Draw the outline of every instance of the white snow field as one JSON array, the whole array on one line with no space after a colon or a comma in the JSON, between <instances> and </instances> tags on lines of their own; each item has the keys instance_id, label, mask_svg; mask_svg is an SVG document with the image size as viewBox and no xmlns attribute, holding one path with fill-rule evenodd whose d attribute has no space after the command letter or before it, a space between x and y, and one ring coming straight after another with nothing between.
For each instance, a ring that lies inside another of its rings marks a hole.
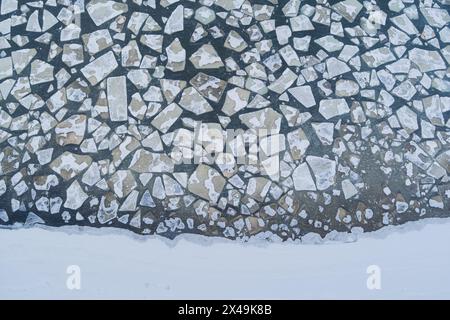
<instances>
[{"instance_id":1,"label":"white snow field","mask_svg":"<svg viewBox=\"0 0 450 320\"><path fill-rule=\"evenodd\" d=\"M244 244L222 239L211 239L200 236L183 236L171 241L164 238L134 236L128 231L85 229L66 227L61 228L0 230L0 299L20 298L69 299L91 298L96 299L106 298L119 299L139 298L152 299L329 299L450 299L450 219L427 219L395 227L388 227L374 233L355 236L347 236L320 244L278 243L265 243L258 241ZM73 279L74 273L67 274L79 268L80 289L69 290L66 283L68 278ZM377 274L368 275L367 270L378 270L380 289L368 290L367 279L373 280Z\"/></svg>"}]
</instances>

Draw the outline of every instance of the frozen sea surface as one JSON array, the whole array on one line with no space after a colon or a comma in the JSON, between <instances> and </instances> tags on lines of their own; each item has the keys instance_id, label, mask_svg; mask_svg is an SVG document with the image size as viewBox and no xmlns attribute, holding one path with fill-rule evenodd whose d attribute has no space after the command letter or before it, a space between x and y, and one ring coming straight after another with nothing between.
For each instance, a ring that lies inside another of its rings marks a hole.
<instances>
[{"instance_id":1,"label":"frozen sea surface","mask_svg":"<svg viewBox=\"0 0 450 320\"><path fill-rule=\"evenodd\" d=\"M295 299L299 298L354 299L404 299L450 299L450 219L426 219L359 235L357 242L348 235L338 241L328 241L319 245L254 241L244 244L229 240L192 235L181 235L174 242L158 236L145 237L134 235L126 231L107 232L91 228L80 229L75 227L15 229L0 232L0 299L25 298L55 298L60 299L99 298L230 299ZM66 285L68 277L67 270L74 267L80 270L81 290L69 290ZM381 289L368 290L367 280L372 276L367 273L368 268L378 270Z\"/></svg>"}]
</instances>

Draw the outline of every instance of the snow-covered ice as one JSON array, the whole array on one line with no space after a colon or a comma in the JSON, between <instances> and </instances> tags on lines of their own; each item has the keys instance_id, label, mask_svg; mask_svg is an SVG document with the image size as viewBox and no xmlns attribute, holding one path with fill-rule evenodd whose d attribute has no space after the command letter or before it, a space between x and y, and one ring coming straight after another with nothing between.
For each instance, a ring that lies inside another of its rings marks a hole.
<instances>
[{"instance_id":1,"label":"snow-covered ice","mask_svg":"<svg viewBox=\"0 0 450 320\"><path fill-rule=\"evenodd\" d=\"M183 235L172 241L159 236L142 237L123 230L70 227L0 230L0 299L25 298L45 298L70 299L91 298L232 299L297 299L301 298L350 299L432 299L450 299L450 219L426 219L416 222L409 222L400 226L390 226L375 232L356 235L336 235L337 241L327 241L321 244L314 244L316 237L304 238L306 243L270 243L256 240L245 243L222 239L191 235ZM69 266L79 266L81 274L81 290L69 290L66 285ZM367 286L368 272L374 266L379 267L381 290L369 290Z\"/></svg>"}]
</instances>

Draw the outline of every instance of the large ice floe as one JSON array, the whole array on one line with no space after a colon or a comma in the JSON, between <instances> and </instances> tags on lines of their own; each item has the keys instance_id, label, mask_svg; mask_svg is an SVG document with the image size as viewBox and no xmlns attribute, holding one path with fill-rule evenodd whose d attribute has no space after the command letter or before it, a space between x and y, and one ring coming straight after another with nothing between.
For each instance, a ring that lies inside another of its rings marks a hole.
<instances>
[{"instance_id":1,"label":"large ice floe","mask_svg":"<svg viewBox=\"0 0 450 320\"><path fill-rule=\"evenodd\" d=\"M312 232L323 236L332 232L367 231L428 217L449 217L450 204L450 2L446 0L337 1L317 0L159 0L56 0L36 1L2 0L0 7L0 225L75 225L124 228L140 234L157 234L171 238L183 232L231 238L297 239Z\"/></svg>"}]
</instances>

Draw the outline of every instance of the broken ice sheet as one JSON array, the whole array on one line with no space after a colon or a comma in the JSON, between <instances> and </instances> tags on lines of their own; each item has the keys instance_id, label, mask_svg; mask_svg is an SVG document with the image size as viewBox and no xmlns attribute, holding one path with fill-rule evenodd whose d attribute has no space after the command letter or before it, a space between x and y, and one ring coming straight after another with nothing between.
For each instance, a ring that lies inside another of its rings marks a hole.
<instances>
[{"instance_id":1,"label":"broken ice sheet","mask_svg":"<svg viewBox=\"0 0 450 320\"><path fill-rule=\"evenodd\" d=\"M420 218L448 216L450 189L449 185L450 39L449 1L390 1L385 3L356 0L259 2L241 0L191 1L132 1L102 0L76 1L77 8L65 1L26 2L2 0L0 8L0 201L5 205L0 214L0 225L36 221L50 225L75 224L122 227L144 234L159 234L170 237L184 232L233 238L298 239L313 232L323 236L332 231L359 228L367 231Z\"/></svg>"}]
</instances>

